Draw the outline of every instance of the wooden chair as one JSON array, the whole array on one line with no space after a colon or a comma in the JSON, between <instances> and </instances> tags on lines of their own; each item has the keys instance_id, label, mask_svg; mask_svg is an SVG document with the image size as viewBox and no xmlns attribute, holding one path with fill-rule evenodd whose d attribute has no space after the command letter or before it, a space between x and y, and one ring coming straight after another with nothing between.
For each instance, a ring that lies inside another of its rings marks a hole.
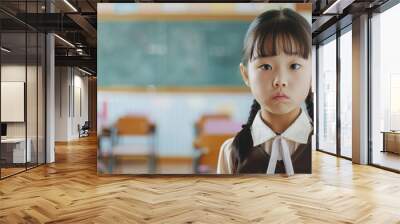
<instances>
[{"instance_id":1,"label":"wooden chair","mask_svg":"<svg viewBox=\"0 0 400 224\"><path fill-rule=\"evenodd\" d=\"M197 160L195 164L195 171L200 173L199 166L205 167L209 170L216 170L217 165L218 161L218 157L221 145L228 139L234 136L240 129L240 124L224 117L221 119L211 118L206 120L203 125L199 134L196 139L194 143L195 148L200 152L198 156Z\"/></svg>"},{"instance_id":2,"label":"wooden chair","mask_svg":"<svg viewBox=\"0 0 400 224\"><path fill-rule=\"evenodd\" d=\"M216 170L217 166L219 153L221 145L228 139L234 136L236 134L234 133L230 134L206 134L200 135L198 139L197 139L199 146L202 150L201 151L201 155L199 156L198 165L199 166L201 166L206 167L208 171ZM200 171L198 166L197 167L196 171Z\"/></svg>"},{"instance_id":3,"label":"wooden chair","mask_svg":"<svg viewBox=\"0 0 400 224\"><path fill-rule=\"evenodd\" d=\"M193 142L193 146L195 150L194 153L193 165L193 169L195 172L199 172L198 167L199 169L200 163L200 158L203 153L203 149L201 143L201 138L199 137L202 132L204 125L208 120L221 119L230 119L230 115L228 114L219 114L215 113L217 114L207 114L203 115L199 118L195 124L195 134L196 138Z\"/></svg>"},{"instance_id":4,"label":"wooden chair","mask_svg":"<svg viewBox=\"0 0 400 224\"><path fill-rule=\"evenodd\" d=\"M156 171L156 160L155 137L155 125L150 122L146 116L134 115L128 115L118 119L111 132L112 138L112 156L117 158L124 159L144 159L142 158L148 159L149 169L150 174ZM120 145L120 137L147 137L152 138L148 146L138 145Z\"/></svg>"}]
</instances>

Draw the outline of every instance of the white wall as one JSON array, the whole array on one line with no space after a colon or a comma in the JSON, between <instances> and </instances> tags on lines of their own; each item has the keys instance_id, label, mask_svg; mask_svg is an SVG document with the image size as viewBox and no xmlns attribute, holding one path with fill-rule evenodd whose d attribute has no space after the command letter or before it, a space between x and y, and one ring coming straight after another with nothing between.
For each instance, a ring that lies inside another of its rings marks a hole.
<instances>
[{"instance_id":1,"label":"white wall","mask_svg":"<svg viewBox=\"0 0 400 224\"><path fill-rule=\"evenodd\" d=\"M75 103L73 110L76 113L73 113L72 126L71 134L74 136L78 136L78 130L77 128L78 124L83 125L85 121L88 121L88 77L86 76L84 77L75 73L74 80L74 86L75 86L74 90L75 97L74 95ZM81 74L83 73L78 73Z\"/></svg>"},{"instance_id":2,"label":"white wall","mask_svg":"<svg viewBox=\"0 0 400 224\"><path fill-rule=\"evenodd\" d=\"M68 75L68 67L56 67L55 70L55 141L66 141L68 138L68 122L68 106L69 108L68 102L69 98L68 93L68 88L70 81L69 82L70 77Z\"/></svg>"},{"instance_id":3,"label":"white wall","mask_svg":"<svg viewBox=\"0 0 400 224\"><path fill-rule=\"evenodd\" d=\"M56 141L68 141L76 139L79 137L78 128L78 124L83 125L88 119L88 78L81 72L75 68L69 67L56 67L55 100L55 121L56 125L55 138ZM82 111L80 112L80 105Z\"/></svg>"}]
</instances>

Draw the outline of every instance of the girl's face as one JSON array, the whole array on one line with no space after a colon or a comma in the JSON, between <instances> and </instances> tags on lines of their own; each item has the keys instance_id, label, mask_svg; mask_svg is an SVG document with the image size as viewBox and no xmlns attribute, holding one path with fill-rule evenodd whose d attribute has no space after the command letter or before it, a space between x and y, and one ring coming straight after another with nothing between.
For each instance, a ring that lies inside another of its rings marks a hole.
<instances>
[{"instance_id":1,"label":"girl's face","mask_svg":"<svg viewBox=\"0 0 400 224\"><path fill-rule=\"evenodd\" d=\"M247 67L240 63L240 68L243 79L247 86L249 86L253 95L260 105L262 109L274 114L285 114L299 108L301 104L306 98L310 89L311 81L311 56L306 59L296 55L288 55L282 52L274 56L254 58L252 61L249 61Z\"/></svg>"}]
</instances>

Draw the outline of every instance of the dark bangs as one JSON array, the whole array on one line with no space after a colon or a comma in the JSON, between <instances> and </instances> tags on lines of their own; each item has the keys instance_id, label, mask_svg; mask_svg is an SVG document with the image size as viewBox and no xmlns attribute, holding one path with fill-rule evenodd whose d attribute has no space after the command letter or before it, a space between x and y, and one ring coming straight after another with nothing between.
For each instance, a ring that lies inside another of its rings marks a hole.
<instances>
[{"instance_id":1,"label":"dark bangs","mask_svg":"<svg viewBox=\"0 0 400 224\"><path fill-rule=\"evenodd\" d=\"M295 55L307 59L311 54L311 27L307 21L299 14L289 9L285 9L281 10L272 10L265 12L259 16L253 21L248 30L246 36L244 43L242 63L247 64L247 62L260 57L264 57L275 56L281 53L284 53L288 55Z\"/></svg>"}]
</instances>

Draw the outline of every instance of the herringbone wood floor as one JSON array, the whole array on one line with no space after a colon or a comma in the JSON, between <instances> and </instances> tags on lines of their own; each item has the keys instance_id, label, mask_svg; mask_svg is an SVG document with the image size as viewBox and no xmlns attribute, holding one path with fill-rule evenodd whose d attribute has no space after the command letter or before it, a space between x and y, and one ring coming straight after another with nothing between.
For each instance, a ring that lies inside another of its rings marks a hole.
<instances>
[{"instance_id":1,"label":"herringbone wood floor","mask_svg":"<svg viewBox=\"0 0 400 224\"><path fill-rule=\"evenodd\" d=\"M113 176L99 177L96 172L96 139L92 137L78 142L56 146L56 163L40 167L7 179L0 181L0 223L178 223L329 223L400 223L400 175L368 166L352 165L350 161L336 158L316 151L313 155L313 175L296 175L292 177L229 177L179 177L175 176L151 177Z\"/></svg>"}]
</instances>

